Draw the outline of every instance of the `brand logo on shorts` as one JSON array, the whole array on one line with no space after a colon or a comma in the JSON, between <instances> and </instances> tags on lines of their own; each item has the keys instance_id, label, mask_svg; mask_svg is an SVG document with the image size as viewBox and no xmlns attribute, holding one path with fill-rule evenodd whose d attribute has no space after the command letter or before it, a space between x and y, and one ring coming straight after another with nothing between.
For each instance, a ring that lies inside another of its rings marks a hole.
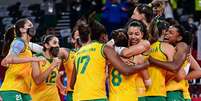
<instances>
[{"instance_id":1,"label":"brand logo on shorts","mask_svg":"<svg viewBox=\"0 0 201 101\"><path fill-rule=\"evenodd\" d=\"M17 95L16 96L16 101L18 101L22 100L22 98L20 94L19 94Z\"/></svg>"}]
</instances>

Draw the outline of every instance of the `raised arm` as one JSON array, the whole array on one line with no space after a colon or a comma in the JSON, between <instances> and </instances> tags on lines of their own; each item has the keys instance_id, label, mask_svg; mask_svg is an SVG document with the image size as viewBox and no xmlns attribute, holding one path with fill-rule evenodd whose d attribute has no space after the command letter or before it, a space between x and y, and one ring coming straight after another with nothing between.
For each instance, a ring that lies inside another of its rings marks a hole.
<instances>
[{"instance_id":1,"label":"raised arm","mask_svg":"<svg viewBox=\"0 0 201 101\"><path fill-rule=\"evenodd\" d=\"M48 76L54 69L55 68L60 66L61 60L57 58L54 58L52 63L48 69L42 72L41 73L39 62L32 62L32 77L34 81L36 84L40 84L47 79Z\"/></svg>"},{"instance_id":2,"label":"raised arm","mask_svg":"<svg viewBox=\"0 0 201 101\"><path fill-rule=\"evenodd\" d=\"M125 64L120 58L118 54L111 48L109 46L105 46L103 50L104 53L106 57L115 68L116 69L121 73L124 75L130 75L139 71L146 68L149 64L148 62L142 63L144 64L137 65L133 66L135 65L130 66Z\"/></svg>"}]
</instances>

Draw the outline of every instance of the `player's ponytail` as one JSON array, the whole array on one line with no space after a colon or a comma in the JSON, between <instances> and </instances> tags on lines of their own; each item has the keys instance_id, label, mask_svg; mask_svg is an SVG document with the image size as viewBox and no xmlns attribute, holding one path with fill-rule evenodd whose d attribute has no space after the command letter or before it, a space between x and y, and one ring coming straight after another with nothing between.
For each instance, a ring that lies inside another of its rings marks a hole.
<instances>
[{"instance_id":1,"label":"player's ponytail","mask_svg":"<svg viewBox=\"0 0 201 101\"><path fill-rule=\"evenodd\" d=\"M6 30L4 35L4 39L3 44L2 51L1 55L4 57L8 54L10 47L10 46L12 42L16 36L15 27L16 26L13 25L9 26Z\"/></svg>"}]
</instances>

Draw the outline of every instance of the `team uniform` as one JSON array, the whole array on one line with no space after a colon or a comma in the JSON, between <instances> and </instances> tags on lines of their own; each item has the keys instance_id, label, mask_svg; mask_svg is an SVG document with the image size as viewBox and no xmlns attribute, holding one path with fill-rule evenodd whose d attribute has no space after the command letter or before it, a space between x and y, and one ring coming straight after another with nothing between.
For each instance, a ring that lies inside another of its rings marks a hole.
<instances>
[{"instance_id":1,"label":"team uniform","mask_svg":"<svg viewBox=\"0 0 201 101\"><path fill-rule=\"evenodd\" d=\"M138 97L138 101L146 101L146 97L145 99L146 93L146 88L141 74L139 73L135 74L135 77L134 77L136 84L135 83L137 95ZM148 52L147 53L143 53L142 55L146 61L148 58L149 57Z\"/></svg>"},{"instance_id":2,"label":"team uniform","mask_svg":"<svg viewBox=\"0 0 201 101\"><path fill-rule=\"evenodd\" d=\"M75 84L74 89L73 97L73 101L79 101L83 100L92 101L107 101L106 90L105 81L106 83L106 60L103 54L103 51L104 45L98 42L91 42L91 43L81 47L77 53L76 52L75 62L77 75Z\"/></svg>"},{"instance_id":3,"label":"team uniform","mask_svg":"<svg viewBox=\"0 0 201 101\"><path fill-rule=\"evenodd\" d=\"M56 86L56 77L58 73L58 68L55 68L49 75L47 79L40 84L39 85L35 84L35 83L32 79L31 93L30 91L32 98L32 100L35 101L60 101L60 99L57 87ZM53 60L51 59L47 59L42 55L44 54L37 54L36 56L41 58L45 58L46 61L44 62L39 62L40 70L41 73L48 69L50 66Z\"/></svg>"},{"instance_id":4,"label":"team uniform","mask_svg":"<svg viewBox=\"0 0 201 101\"><path fill-rule=\"evenodd\" d=\"M182 80L178 82L174 80L169 80L171 81L168 81L166 85L167 95L167 101L185 101L185 97L189 99L188 91L189 90L185 88L188 88L188 84L187 84L186 80ZM182 66L183 69L188 68L190 67L187 67L188 61L186 60Z\"/></svg>"},{"instance_id":5,"label":"team uniform","mask_svg":"<svg viewBox=\"0 0 201 101\"><path fill-rule=\"evenodd\" d=\"M73 95L73 91L70 87L70 83L73 69L74 65L75 56L76 52L72 50L71 51L70 49L69 54L67 61L65 58L63 61L63 63L67 77L68 78L67 81L67 86L66 90L67 94L67 101L72 101L73 100L72 95Z\"/></svg>"},{"instance_id":6,"label":"team uniform","mask_svg":"<svg viewBox=\"0 0 201 101\"><path fill-rule=\"evenodd\" d=\"M166 72L165 70L160 68L155 65L150 65L148 68L148 72L150 75L150 77L152 81L152 85L147 89L146 94L146 101L166 101L165 96L166 98L166 93L165 80ZM162 61L166 61L168 60L165 54L162 52L160 46L161 48L161 42L158 41L156 42L151 45L151 49L150 56L151 56L156 59Z\"/></svg>"},{"instance_id":7,"label":"team uniform","mask_svg":"<svg viewBox=\"0 0 201 101\"><path fill-rule=\"evenodd\" d=\"M32 68L31 66L31 62L26 62L28 63L11 64L10 63L6 72L4 80L0 90L0 96L2 97L4 101L30 101L31 99L30 95L29 94L31 86L31 72ZM27 44L20 38L16 38L12 43L11 45L10 52L15 54L20 58L25 58L32 57L32 53Z\"/></svg>"},{"instance_id":8,"label":"team uniform","mask_svg":"<svg viewBox=\"0 0 201 101\"><path fill-rule=\"evenodd\" d=\"M117 71L114 67L111 66L109 70L109 82L110 86L109 95L109 101L124 101L122 100L129 101L145 101L145 99L144 98L146 89L142 78L140 73L137 73L130 76L127 76L123 75ZM135 57L131 57L132 60L135 64L136 57L138 56L133 56ZM144 56L144 55L142 56L146 58L148 56Z\"/></svg>"},{"instance_id":9,"label":"team uniform","mask_svg":"<svg viewBox=\"0 0 201 101\"><path fill-rule=\"evenodd\" d=\"M183 90L183 94L185 101L191 101L190 93L188 89L189 87L189 85L188 80L185 80L185 84Z\"/></svg>"},{"instance_id":10,"label":"team uniform","mask_svg":"<svg viewBox=\"0 0 201 101\"><path fill-rule=\"evenodd\" d=\"M109 71L109 101L138 101L137 97L136 88L135 83L136 85L135 79L134 79L136 75L135 74L128 76L123 75L117 70L112 66L110 66Z\"/></svg>"}]
</instances>

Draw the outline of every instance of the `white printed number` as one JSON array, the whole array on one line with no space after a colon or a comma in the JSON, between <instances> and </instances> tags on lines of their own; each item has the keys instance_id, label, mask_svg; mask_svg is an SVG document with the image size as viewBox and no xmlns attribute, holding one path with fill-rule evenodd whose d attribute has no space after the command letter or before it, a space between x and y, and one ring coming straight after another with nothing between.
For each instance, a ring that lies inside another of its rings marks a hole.
<instances>
[{"instance_id":1,"label":"white printed number","mask_svg":"<svg viewBox=\"0 0 201 101\"><path fill-rule=\"evenodd\" d=\"M20 101L22 98L20 94L18 95L16 95L16 101Z\"/></svg>"}]
</instances>

